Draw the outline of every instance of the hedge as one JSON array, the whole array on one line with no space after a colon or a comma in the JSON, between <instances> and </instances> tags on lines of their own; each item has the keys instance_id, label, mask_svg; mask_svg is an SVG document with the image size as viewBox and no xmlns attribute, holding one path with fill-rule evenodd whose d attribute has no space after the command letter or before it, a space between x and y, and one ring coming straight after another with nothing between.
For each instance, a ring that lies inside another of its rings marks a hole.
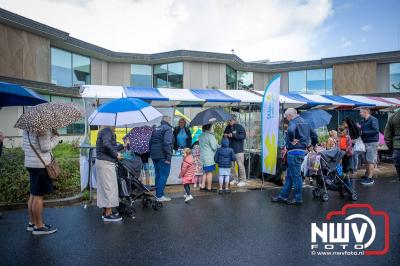
<instances>
[{"instance_id":1,"label":"hedge","mask_svg":"<svg viewBox=\"0 0 400 266\"><path fill-rule=\"evenodd\" d=\"M29 176L24 165L24 154L22 148L4 148L2 157L0 159L0 203L15 203L26 202L29 196ZM57 198L61 198L76 195L80 190L80 178L79 155L79 149L76 143L64 143L59 145L54 149L53 153L61 168L61 176L57 180L53 181L54 190L52 194L45 197L48 199Z\"/></svg>"}]
</instances>

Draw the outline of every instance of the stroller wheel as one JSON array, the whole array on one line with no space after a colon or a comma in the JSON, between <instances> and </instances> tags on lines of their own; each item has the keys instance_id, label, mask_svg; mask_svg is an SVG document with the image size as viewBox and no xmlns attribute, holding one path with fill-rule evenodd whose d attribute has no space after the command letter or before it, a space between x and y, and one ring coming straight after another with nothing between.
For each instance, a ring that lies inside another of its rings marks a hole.
<instances>
[{"instance_id":1,"label":"stroller wheel","mask_svg":"<svg viewBox=\"0 0 400 266\"><path fill-rule=\"evenodd\" d=\"M149 208L151 205L151 201L147 198L143 198L142 201L142 207L145 208Z\"/></svg>"},{"instance_id":2,"label":"stroller wheel","mask_svg":"<svg viewBox=\"0 0 400 266\"><path fill-rule=\"evenodd\" d=\"M353 201L357 201L358 200L358 196L356 192L353 192L351 195L351 200Z\"/></svg>"},{"instance_id":3,"label":"stroller wheel","mask_svg":"<svg viewBox=\"0 0 400 266\"><path fill-rule=\"evenodd\" d=\"M327 201L329 200L329 195L326 193L324 193L321 197L322 201L326 202Z\"/></svg>"},{"instance_id":4,"label":"stroller wheel","mask_svg":"<svg viewBox=\"0 0 400 266\"><path fill-rule=\"evenodd\" d=\"M159 208L158 202L157 201L153 201L152 204L152 206L153 210L157 211Z\"/></svg>"}]
</instances>

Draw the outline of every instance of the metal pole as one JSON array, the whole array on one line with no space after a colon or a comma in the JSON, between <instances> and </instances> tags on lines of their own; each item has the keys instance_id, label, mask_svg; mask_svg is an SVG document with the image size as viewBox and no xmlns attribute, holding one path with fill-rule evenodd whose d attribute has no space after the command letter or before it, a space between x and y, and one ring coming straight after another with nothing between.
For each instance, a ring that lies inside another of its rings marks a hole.
<instances>
[{"instance_id":1,"label":"metal pole","mask_svg":"<svg viewBox=\"0 0 400 266\"><path fill-rule=\"evenodd\" d=\"M248 179L250 179L250 175L251 157L250 144L251 138L249 138L251 134L250 135L251 128L252 130L251 123L251 105L249 105L249 136L247 137L248 155L248 171L247 175Z\"/></svg>"}]
</instances>

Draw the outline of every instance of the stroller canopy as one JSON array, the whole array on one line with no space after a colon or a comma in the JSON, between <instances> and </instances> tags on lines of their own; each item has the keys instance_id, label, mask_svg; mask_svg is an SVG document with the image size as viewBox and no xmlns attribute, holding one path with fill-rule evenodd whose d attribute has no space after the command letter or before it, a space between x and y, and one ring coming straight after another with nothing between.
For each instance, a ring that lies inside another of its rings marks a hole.
<instances>
[{"instance_id":1,"label":"stroller canopy","mask_svg":"<svg viewBox=\"0 0 400 266\"><path fill-rule=\"evenodd\" d=\"M338 164L345 154L346 153L342 151L337 148L336 149L332 149L319 152L322 160L321 161L321 165L323 168L327 168L328 171L331 172L335 170L336 169L336 165Z\"/></svg>"}]
</instances>

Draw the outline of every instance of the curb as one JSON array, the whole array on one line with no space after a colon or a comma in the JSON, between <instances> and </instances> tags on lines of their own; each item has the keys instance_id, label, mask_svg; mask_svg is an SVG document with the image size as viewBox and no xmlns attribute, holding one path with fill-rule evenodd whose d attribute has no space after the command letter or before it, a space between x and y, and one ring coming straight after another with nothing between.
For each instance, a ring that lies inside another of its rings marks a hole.
<instances>
[{"instance_id":1,"label":"curb","mask_svg":"<svg viewBox=\"0 0 400 266\"><path fill-rule=\"evenodd\" d=\"M55 207L66 206L78 203L82 201L83 197L83 192L78 194L70 197L58 199L53 199L45 200L44 203L44 207ZM26 203L15 203L13 204L0 204L0 211L13 210L24 209L28 208Z\"/></svg>"}]
</instances>

